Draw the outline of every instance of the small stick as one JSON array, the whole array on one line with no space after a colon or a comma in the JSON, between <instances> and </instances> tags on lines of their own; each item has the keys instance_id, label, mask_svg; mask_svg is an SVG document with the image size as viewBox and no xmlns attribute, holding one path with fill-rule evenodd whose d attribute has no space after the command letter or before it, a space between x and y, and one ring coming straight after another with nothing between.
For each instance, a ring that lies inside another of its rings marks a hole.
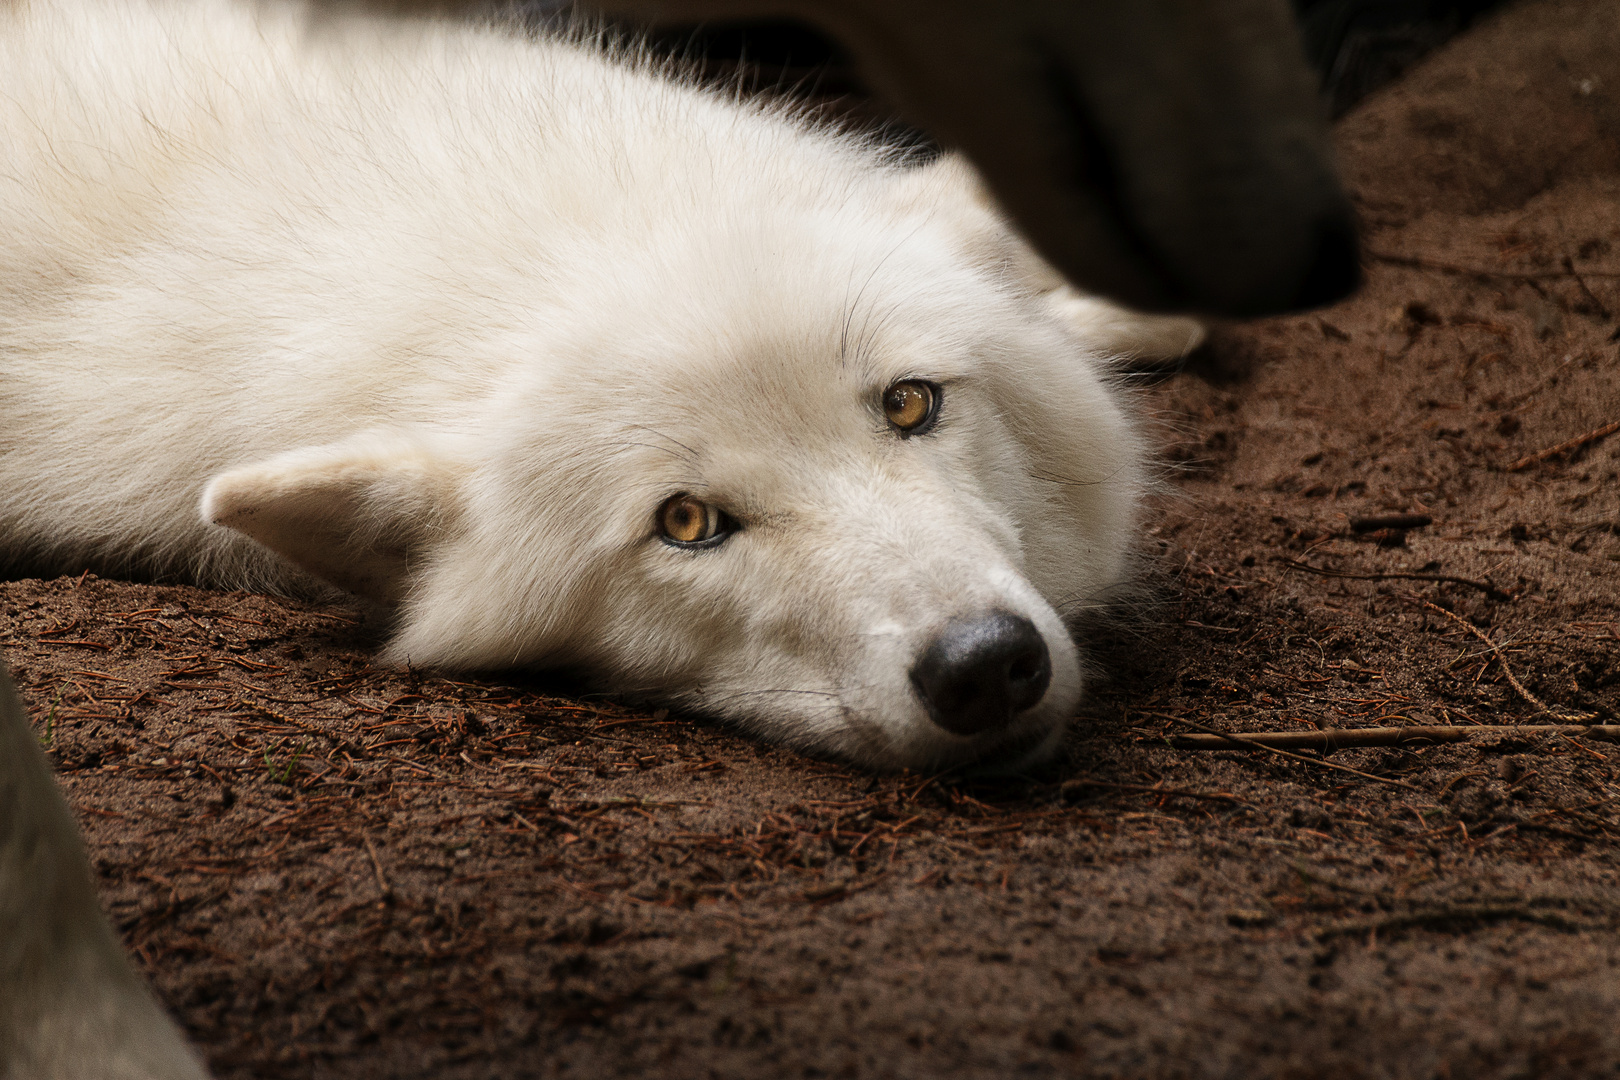
<instances>
[{"instance_id":1,"label":"small stick","mask_svg":"<svg viewBox=\"0 0 1620 1080\"><path fill-rule=\"evenodd\" d=\"M1529 388L1511 398L1501 402L1497 407L1504 411L1513 410L1539 393L1557 379L1565 367L1574 361L1578 355L1588 355L1579 351L1566 354L1560 363Z\"/></svg>"},{"instance_id":2,"label":"small stick","mask_svg":"<svg viewBox=\"0 0 1620 1080\"><path fill-rule=\"evenodd\" d=\"M1579 436L1520 459L1504 467L1506 472L1516 472L1551 458L1568 454L1620 430L1620 421L1614 421Z\"/></svg>"},{"instance_id":3,"label":"small stick","mask_svg":"<svg viewBox=\"0 0 1620 1080\"><path fill-rule=\"evenodd\" d=\"M1546 714L1569 723L1579 724L1594 719L1597 713L1578 713L1550 707L1523 686L1515 676L1505 656L1494 641L1468 621L1445 609L1416 597L1411 597L1425 607L1454 622L1485 644L1496 658L1511 685L1526 701L1538 709L1537 715Z\"/></svg>"},{"instance_id":4,"label":"small stick","mask_svg":"<svg viewBox=\"0 0 1620 1080\"><path fill-rule=\"evenodd\" d=\"M1358 534L1383 529L1408 530L1426 527L1434 522L1432 516L1424 514L1391 514L1385 515L1351 518L1349 524L1352 531Z\"/></svg>"},{"instance_id":5,"label":"small stick","mask_svg":"<svg viewBox=\"0 0 1620 1080\"><path fill-rule=\"evenodd\" d=\"M1149 714L1185 724L1205 733L1233 744L1228 748L1247 749L1257 749L1312 765L1349 773L1378 782L1415 791L1422 791L1414 785L1398 780L1379 776L1336 763L1308 757L1277 748L1245 741L1233 735L1222 733L1190 720L1166 714Z\"/></svg>"},{"instance_id":6,"label":"small stick","mask_svg":"<svg viewBox=\"0 0 1620 1080\"><path fill-rule=\"evenodd\" d=\"M232 704L246 707L274 719L336 743L342 744L344 740L316 726L288 715L251 698L238 697Z\"/></svg>"},{"instance_id":7,"label":"small stick","mask_svg":"<svg viewBox=\"0 0 1620 1080\"><path fill-rule=\"evenodd\" d=\"M385 876L377 851L369 835L362 834L362 839L374 870L375 878L382 895L380 899L387 900L393 896L393 891Z\"/></svg>"},{"instance_id":8,"label":"small stick","mask_svg":"<svg viewBox=\"0 0 1620 1080\"><path fill-rule=\"evenodd\" d=\"M1447 273L1474 277L1484 280L1496 279L1522 281L1537 281L1573 277L1577 276L1573 269L1565 269L1542 271L1521 271L1499 270L1457 264L1421 257L1365 249L1362 254L1364 259L1417 269L1426 269ZM1588 278L1620 278L1620 272L1603 270L1588 270L1581 273Z\"/></svg>"},{"instance_id":9,"label":"small stick","mask_svg":"<svg viewBox=\"0 0 1620 1080\"><path fill-rule=\"evenodd\" d=\"M1365 920L1354 920L1323 927L1313 933L1317 941L1326 941L1339 936L1368 934L1380 930L1397 930L1434 927L1461 922L1494 922L1512 920L1539 924L1565 931L1575 931L1595 929L1553 912L1538 912L1526 904L1469 904L1427 909Z\"/></svg>"},{"instance_id":10,"label":"small stick","mask_svg":"<svg viewBox=\"0 0 1620 1080\"><path fill-rule=\"evenodd\" d=\"M1427 581L1458 584L1478 589L1494 600L1509 602L1514 599L1513 595L1503 591L1486 581L1478 581L1450 575L1437 575L1397 572L1360 574L1313 566L1306 562L1279 556L1278 561L1289 568L1316 574L1320 576L1364 580L1387 580L1394 579Z\"/></svg>"},{"instance_id":11,"label":"small stick","mask_svg":"<svg viewBox=\"0 0 1620 1080\"><path fill-rule=\"evenodd\" d=\"M1087 779L1073 779L1061 783L1060 790L1066 797L1070 792L1091 788L1114 790L1224 802L1244 806L1252 806L1248 801L1228 793L1194 791L1185 789L1165 788L1147 785L1100 781ZM1195 736L1189 738L1208 738L1208 736Z\"/></svg>"},{"instance_id":12,"label":"small stick","mask_svg":"<svg viewBox=\"0 0 1620 1080\"><path fill-rule=\"evenodd\" d=\"M1605 321L1612 321L1613 315L1597 296L1590 290L1580 272L1575 269L1572 258L1566 255L1562 260L1563 267L1574 279L1583 294L1594 306Z\"/></svg>"},{"instance_id":13,"label":"small stick","mask_svg":"<svg viewBox=\"0 0 1620 1080\"><path fill-rule=\"evenodd\" d=\"M1186 735L1171 737L1171 746L1186 750L1211 750L1230 749L1233 740L1247 744L1282 749L1313 749L1325 752L1346 748L1399 746L1410 743L1454 743L1474 741L1476 737L1518 734L1584 737L1620 742L1620 725L1499 725L1465 726L1422 725L1353 729L1326 729L1308 732L1301 731L1238 733L1218 736Z\"/></svg>"}]
</instances>

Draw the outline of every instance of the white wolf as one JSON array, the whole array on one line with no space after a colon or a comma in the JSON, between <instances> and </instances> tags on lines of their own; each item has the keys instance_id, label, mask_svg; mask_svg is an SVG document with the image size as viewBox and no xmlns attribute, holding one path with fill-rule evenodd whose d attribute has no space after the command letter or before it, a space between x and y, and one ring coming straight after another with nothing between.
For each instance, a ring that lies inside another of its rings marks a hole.
<instances>
[{"instance_id":1,"label":"white wolf","mask_svg":"<svg viewBox=\"0 0 1620 1080\"><path fill-rule=\"evenodd\" d=\"M1142 445L1111 383L1110 356L1176 356L1197 342L1196 323L1130 314L1074 293L1010 231L957 159L916 167L875 142L680 83L643 62L572 42L450 24L376 22L214 0L32 0L0 7L0 562L37 572L84 569L298 593L329 582L394 609L389 660L449 668L569 667L616 691L721 716L776 741L881 767L1031 760L1053 748L1080 695L1081 665L1062 616L1100 600L1124 580L1144 474Z\"/></svg>"}]
</instances>

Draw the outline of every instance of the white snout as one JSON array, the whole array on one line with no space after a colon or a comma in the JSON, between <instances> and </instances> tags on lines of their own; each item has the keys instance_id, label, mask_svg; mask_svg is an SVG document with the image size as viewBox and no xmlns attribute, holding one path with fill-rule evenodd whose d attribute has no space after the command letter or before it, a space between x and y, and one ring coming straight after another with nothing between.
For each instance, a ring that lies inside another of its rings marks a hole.
<instances>
[{"instance_id":1,"label":"white snout","mask_svg":"<svg viewBox=\"0 0 1620 1080\"><path fill-rule=\"evenodd\" d=\"M891 618L877 623L867 634L866 658L842 695L842 728L830 749L874 766L926 770L976 762L992 768L1019 768L1036 762L1053 753L1079 700L1082 686L1076 645L1058 615L1020 578L1021 588L994 590L1001 595L964 602L909 627Z\"/></svg>"}]
</instances>

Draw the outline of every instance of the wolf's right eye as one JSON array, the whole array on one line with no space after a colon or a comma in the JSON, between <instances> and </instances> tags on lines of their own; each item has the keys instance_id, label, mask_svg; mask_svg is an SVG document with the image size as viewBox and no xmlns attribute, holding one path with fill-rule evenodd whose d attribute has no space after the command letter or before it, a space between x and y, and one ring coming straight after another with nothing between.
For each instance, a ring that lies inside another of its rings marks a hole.
<instances>
[{"instance_id":1,"label":"wolf's right eye","mask_svg":"<svg viewBox=\"0 0 1620 1080\"><path fill-rule=\"evenodd\" d=\"M882 403L886 418L903 437L924 433L932 427L939 411L940 395L939 388L931 383L915 379L899 381L891 385L884 393Z\"/></svg>"},{"instance_id":2,"label":"wolf's right eye","mask_svg":"<svg viewBox=\"0 0 1620 1080\"><path fill-rule=\"evenodd\" d=\"M686 494L680 494L667 499L658 512L658 525L661 536L665 541L678 546L689 547L706 546L718 543L738 527L734 521L712 504Z\"/></svg>"}]
</instances>

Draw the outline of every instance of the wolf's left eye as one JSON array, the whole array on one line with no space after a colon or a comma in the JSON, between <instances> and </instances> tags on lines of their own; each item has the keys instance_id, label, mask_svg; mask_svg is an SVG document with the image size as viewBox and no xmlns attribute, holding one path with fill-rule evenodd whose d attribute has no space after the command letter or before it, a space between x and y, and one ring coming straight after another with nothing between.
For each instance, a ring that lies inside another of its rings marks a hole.
<instances>
[{"instance_id":1,"label":"wolf's left eye","mask_svg":"<svg viewBox=\"0 0 1620 1080\"><path fill-rule=\"evenodd\" d=\"M942 395L939 386L920 380L902 380L893 384L885 391L882 401L886 419L903 435L919 434L928 430L937 418Z\"/></svg>"},{"instance_id":2,"label":"wolf's left eye","mask_svg":"<svg viewBox=\"0 0 1620 1080\"><path fill-rule=\"evenodd\" d=\"M663 540L676 546L691 547L707 546L718 543L737 528L736 522L712 504L687 494L678 494L665 501L658 512L658 527Z\"/></svg>"}]
</instances>

